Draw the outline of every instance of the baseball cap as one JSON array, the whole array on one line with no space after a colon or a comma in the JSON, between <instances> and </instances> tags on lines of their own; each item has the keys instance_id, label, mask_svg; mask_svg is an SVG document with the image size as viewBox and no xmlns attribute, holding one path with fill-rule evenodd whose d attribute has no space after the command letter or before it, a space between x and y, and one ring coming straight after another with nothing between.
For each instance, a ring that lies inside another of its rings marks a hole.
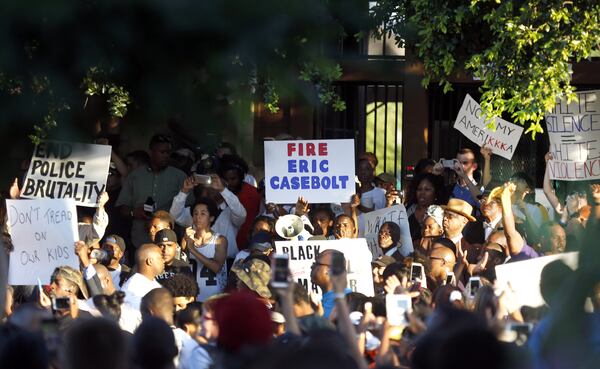
<instances>
[{"instance_id":1,"label":"baseball cap","mask_svg":"<svg viewBox=\"0 0 600 369\"><path fill-rule=\"evenodd\" d=\"M396 183L396 179L393 175L383 172L385 173L381 173L375 177L385 183L391 183L395 185Z\"/></svg>"},{"instance_id":2,"label":"baseball cap","mask_svg":"<svg viewBox=\"0 0 600 369\"><path fill-rule=\"evenodd\" d=\"M173 242L177 243L178 242L176 233L172 230L166 228L159 231L155 234L154 242L157 244L165 242Z\"/></svg>"},{"instance_id":3,"label":"baseball cap","mask_svg":"<svg viewBox=\"0 0 600 369\"><path fill-rule=\"evenodd\" d=\"M108 243L109 244L118 246L121 250L123 252L125 252L126 248L126 244L123 238L117 235L112 234L114 235L110 235L105 238L104 243Z\"/></svg>"},{"instance_id":4,"label":"baseball cap","mask_svg":"<svg viewBox=\"0 0 600 369\"><path fill-rule=\"evenodd\" d=\"M396 261L393 257L387 255L383 255L376 260L371 263L372 265L380 267L386 267Z\"/></svg>"},{"instance_id":5,"label":"baseball cap","mask_svg":"<svg viewBox=\"0 0 600 369\"><path fill-rule=\"evenodd\" d=\"M271 298L271 293L268 287L271 275L271 270L269 264L262 260L255 258L244 261L239 261L232 267L231 271L235 273L240 280L250 289L259 295L264 298Z\"/></svg>"},{"instance_id":6,"label":"baseball cap","mask_svg":"<svg viewBox=\"0 0 600 369\"><path fill-rule=\"evenodd\" d=\"M266 251L272 248L272 239L273 237L271 233L264 231L260 231L255 234L251 237L249 244L249 249L253 250L258 250L262 252Z\"/></svg>"}]
</instances>

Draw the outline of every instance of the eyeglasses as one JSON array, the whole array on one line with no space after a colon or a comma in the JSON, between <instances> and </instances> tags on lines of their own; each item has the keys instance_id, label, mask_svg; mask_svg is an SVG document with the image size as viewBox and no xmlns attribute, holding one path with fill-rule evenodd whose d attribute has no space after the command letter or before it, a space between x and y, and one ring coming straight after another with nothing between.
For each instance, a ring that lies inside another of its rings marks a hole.
<instances>
[{"instance_id":1,"label":"eyeglasses","mask_svg":"<svg viewBox=\"0 0 600 369\"><path fill-rule=\"evenodd\" d=\"M313 266L325 266L329 267L332 265L328 264L322 263L315 261L314 263L313 261Z\"/></svg>"}]
</instances>

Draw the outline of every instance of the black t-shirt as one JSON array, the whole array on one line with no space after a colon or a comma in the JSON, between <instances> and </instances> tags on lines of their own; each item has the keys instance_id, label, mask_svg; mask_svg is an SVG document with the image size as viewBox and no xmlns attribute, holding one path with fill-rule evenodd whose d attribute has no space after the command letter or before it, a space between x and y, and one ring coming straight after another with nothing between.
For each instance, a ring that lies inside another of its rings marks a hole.
<instances>
[{"instance_id":1,"label":"black t-shirt","mask_svg":"<svg viewBox=\"0 0 600 369\"><path fill-rule=\"evenodd\" d=\"M171 265L165 265L164 272L160 275L156 277L156 281L162 284L165 280L169 279L174 275L180 273L186 274L193 278L192 269L191 265L181 260L175 259Z\"/></svg>"}]
</instances>

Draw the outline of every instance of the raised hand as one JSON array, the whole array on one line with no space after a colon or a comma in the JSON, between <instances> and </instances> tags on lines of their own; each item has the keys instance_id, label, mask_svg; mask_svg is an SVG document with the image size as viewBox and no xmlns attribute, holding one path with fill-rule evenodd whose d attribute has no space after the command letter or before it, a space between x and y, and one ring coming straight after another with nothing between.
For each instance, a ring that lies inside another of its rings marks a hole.
<instances>
[{"instance_id":1,"label":"raised hand","mask_svg":"<svg viewBox=\"0 0 600 369\"><path fill-rule=\"evenodd\" d=\"M216 191L221 192L225 189L225 186L222 180L218 175L214 174L212 175L211 176L211 187L216 190Z\"/></svg>"},{"instance_id":2,"label":"raised hand","mask_svg":"<svg viewBox=\"0 0 600 369\"><path fill-rule=\"evenodd\" d=\"M484 146L480 148L480 152L484 159L485 161L490 160L491 156L493 152L491 148Z\"/></svg>"},{"instance_id":3,"label":"raised hand","mask_svg":"<svg viewBox=\"0 0 600 369\"><path fill-rule=\"evenodd\" d=\"M18 178L15 178L11 186L9 192L11 200L12 199L18 199L20 196L21 191L20 190L18 180Z\"/></svg>"},{"instance_id":4,"label":"raised hand","mask_svg":"<svg viewBox=\"0 0 600 369\"><path fill-rule=\"evenodd\" d=\"M309 204L307 200L303 197L298 197L298 199L295 208L295 212L297 216L301 216L307 214L309 211Z\"/></svg>"},{"instance_id":5,"label":"raised hand","mask_svg":"<svg viewBox=\"0 0 600 369\"><path fill-rule=\"evenodd\" d=\"M196 185L195 180L193 176L190 176L185 179L181 189L181 192L188 194L195 186Z\"/></svg>"},{"instance_id":6,"label":"raised hand","mask_svg":"<svg viewBox=\"0 0 600 369\"><path fill-rule=\"evenodd\" d=\"M109 196L107 192L105 191L104 191L98 196L97 200L98 206L99 208L103 208L108 201L109 200Z\"/></svg>"}]
</instances>

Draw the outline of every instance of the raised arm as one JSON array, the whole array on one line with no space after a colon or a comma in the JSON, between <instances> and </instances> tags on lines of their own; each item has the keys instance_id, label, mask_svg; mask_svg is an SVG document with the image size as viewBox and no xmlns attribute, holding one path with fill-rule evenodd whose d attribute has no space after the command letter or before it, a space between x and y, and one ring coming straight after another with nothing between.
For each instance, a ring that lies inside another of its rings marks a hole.
<instances>
[{"instance_id":1,"label":"raised arm","mask_svg":"<svg viewBox=\"0 0 600 369\"><path fill-rule=\"evenodd\" d=\"M473 200L477 200L478 198L481 194L480 189L475 185L471 181L466 174L463 169L462 164L457 161L455 164L454 169L457 174L462 181L465 182L470 192L471 196Z\"/></svg>"},{"instance_id":2,"label":"raised arm","mask_svg":"<svg viewBox=\"0 0 600 369\"><path fill-rule=\"evenodd\" d=\"M501 196L502 210L502 221L507 241L509 251L511 256L517 255L522 251L524 244L524 240L520 234L516 229L514 217L512 209L511 197L514 192L516 187L514 183L508 183L504 188Z\"/></svg>"},{"instance_id":3,"label":"raised arm","mask_svg":"<svg viewBox=\"0 0 600 369\"><path fill-rule=\"evenodd\" d=\"M483 168L482 185L483 187L487 187L487 186L491 181L491 161L492 149L489 148L485 146L481 147L480 152L484 160Z\"/></svg>"},{"instance_id":4,"label":"raised arm","mask_svg":"<svg viewBox=\"0 0 600 369\"><path fill-rule=\"evenodd\" d=\"M194 179L193 177L189 177L185 179L181 189L179 193L174 197L169 211L170 215L174 218L176 223L182 226L187 227L192 226L192 217L189 211L190 210L185 207L185 203L190 191L192 190L195 185Z\"/></svg>"},{"instance_id":5,"label":"raised arm","mask_svg":"<svg viewBox=\"0 0 600 369\"><path fill-rule=\"evenodd\" d=\"M559 200L551 186L549 171L548 165L548 161L553 159L552 153L548 152L545 156L545 162L546 166L545 171L543 182L543 191L546 197L557 214L562 214L563 210Z\"/></svg>"}]
</instances>

